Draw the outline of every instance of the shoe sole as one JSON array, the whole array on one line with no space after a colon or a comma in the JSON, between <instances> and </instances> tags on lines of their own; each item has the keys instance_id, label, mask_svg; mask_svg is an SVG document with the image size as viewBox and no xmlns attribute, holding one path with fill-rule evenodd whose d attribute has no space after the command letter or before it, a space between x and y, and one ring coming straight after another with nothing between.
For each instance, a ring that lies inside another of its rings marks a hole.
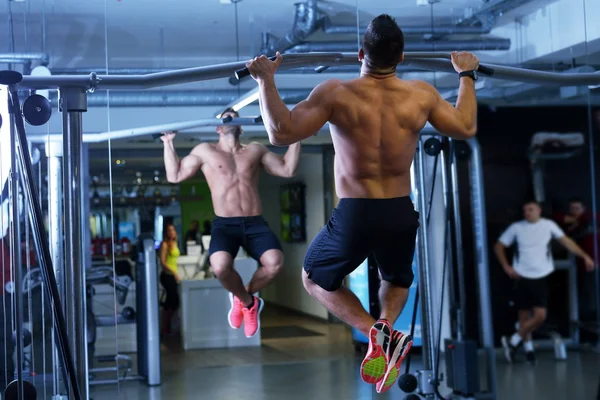
<instances>
[{"instance_id":1,"label":"shoe sole","mask_svg":"<svg viewBox=\"0 0 600 400\"><path fill-rule=\"evenodd\" d=\"M231 328L236 329L240 329L242 324L240 322L240 326L237 327L232 324L231 317L234 307L234 297L232 293L229 293L229 297L231 306L229 311L228 314L228 322Z\"/></svg>"},{"instance_id":2,"label":"shoe sole","mask_svg":"<svg viewBox=\"0 0 600 400\"><path fill-rule=\"evenodd\" d=\"M369 345L367 353L361 364L360 370L362 380L369 384L375 384L382 380L387 369L387 359L386 355L387 345L389 344L390 334L383 331L383 328L391 329L387 325L381 324L383 325L381 329L379 329L374 326L370 329L369 336ZM381 338L383 343L379 343L378 338ZM385 345L386 350L382 349Z\"/></svg>"},{"instance_id":3,"label":"shoe sole","mask_svg":"<svg viewBox=\"0 0 600 400\"><path fill-rule=\"evenodd\" d=\"M513 359L512 354L508 340L506 336L504 336L501 338L501 342L504 349L505 358L506 358L508 362L512 364L513 363Z\"/></svg>"},{"instance_id":4,"label":"shoe sole","mask_svg":"<svg viewBox=\"0 0 600 400\"><path fill-rule=\"evenodd\" d=\"M256 331L257 333L260 329L260 315L264 306L264 302L263 299L257 298L256 298L259 302L259 307L257 313L257 328L255 332L251 335L244 334L246 335L246 338L250 338L256 335Z\"/></svg>"},{"instance_id":5,"label":"shoe sole","mask_svg":"<svg viewBox=\"0 0 600 400\"><path fill-rule=\"evenodd\" d=\"M408 335L404 335L399 346L398 344L390 358L387 369L383 378L380 382L379 387L375 389L379 393L384 393L392 387L400 375L400 367L403 361L408 354L412 347L413 343L412 337Z\"/></svg>"}]
</instances>

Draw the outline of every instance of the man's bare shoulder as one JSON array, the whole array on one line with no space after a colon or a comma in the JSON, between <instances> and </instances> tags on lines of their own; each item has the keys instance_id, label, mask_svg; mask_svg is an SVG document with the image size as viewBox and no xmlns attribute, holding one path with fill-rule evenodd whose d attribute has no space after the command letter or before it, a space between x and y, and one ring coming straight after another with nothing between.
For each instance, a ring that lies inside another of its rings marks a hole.
<instances>
[{"instance_id":1,"label":"man's bare shoulder","mask_svg":"<svg viewBox=\"0 0 600 400\"><path fill-rule=\"evenodd\" d=\"M430 94L437 94L438 92L436 88L432 85L427 82L420 80L407 80L405 82L415 89L422 90Z\"/></svg>"},{"instance_id":2,"label":"man's bare shoulder","mask_svg":"<svg viewBox=\"0 0 600 400\"><path fill-rule=\"evenodd\" d=\"M191 150L190 155L196 156L200 157L215 149L214 145L206 142L204 142L197 145Z\"/></svg>"},{"instance_id":3,"label":"man's bare shoulder","mask_svg":"<svg viewBox=\"0 0 600 400\"><path fill-rule=\"evenodd\" d=\"M348 82L340 79L332 78L324 81L318 84L313 91L312 95L316 94L320 96L329 96L337 92L337 90L344 87Z\"/></svg>"},{"instance_id":4,"label":"man's bare shoulder","mask_svg":"<svg viewBox=\"0 0 600 400\"><path fill-rule=\"evenodd\" d=\"M263 153L265 153L269 151L266 145L263 144L258 142L251 142L246 145L246 147L247 149L253 151Z\"/></svg>"}]
</instances>

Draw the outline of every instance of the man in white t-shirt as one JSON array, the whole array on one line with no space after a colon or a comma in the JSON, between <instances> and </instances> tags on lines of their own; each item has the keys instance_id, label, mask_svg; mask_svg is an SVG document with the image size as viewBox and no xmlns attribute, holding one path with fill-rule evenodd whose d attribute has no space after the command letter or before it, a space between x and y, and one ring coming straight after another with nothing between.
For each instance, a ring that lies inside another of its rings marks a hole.
<instances>
[{"instance_id":1,"label":"man in white t-shirt","mask_svg":"<svg viewBox=\"0 0 600 400\"><path fill-rule=\"evenodd\" d=\"M552 239L558 240L567 250L582 258L588 268L594 268L594 260L581 249L573 240L566 236L560 227L553 221L541 217L541 207L536 201L531 201L524 204L523 210L525 219L511 224L501 236L495 246L495 253L504 270L510 278L516 280L515 303L519 313L519 329L511 337L503 336L502 342L507 360L512 363L517 349L522 343L526 354L528 362L535 363L535 358L531 334L541 326L546 319L548 290L547 283L547 277L553 272L554 268L550 245ZM512 264L507 260L505 249L516 242L517 248Z\"/></svg>"}]
</instances>

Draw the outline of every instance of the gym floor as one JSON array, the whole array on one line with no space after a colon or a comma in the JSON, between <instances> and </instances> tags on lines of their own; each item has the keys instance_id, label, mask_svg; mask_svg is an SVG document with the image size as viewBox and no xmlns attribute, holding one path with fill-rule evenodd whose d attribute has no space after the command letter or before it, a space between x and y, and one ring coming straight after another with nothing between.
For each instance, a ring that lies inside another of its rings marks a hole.
<instances>
[{"instance_id":1,"label":"gym floor","mask_svg":"<svg viewBox=\"0 0 600 400\"><path fill-rule=\"evenodd\" d=\"M335 399L404 399L404 394L396 386L385 394L376 394L374 386L363 383L358 373L361 360L354 351L349 330L338 324L329 324L265 307L262 324L263 334L263 345L259 348L244 348L232 350L211 350L183 352L176 341L165 344L163 350L162 371L163 383L160 387L150 388L134 381L110 386L96 386L91 388L91 399L96 400L136 399L163 400L196 399L231 400L235 399L254 400L287 399L318 400ZM542 352L538 354L539 362L535 367L524 364L507 365L499 351L498 355L497 380L499 400L542 400L595 399L600 373L600 355L592 352L580 352L570 351L567 361L555 362L552 353ZM419 369L419 361L417 356L413 366Z\"/></svg>"}]
</instances>

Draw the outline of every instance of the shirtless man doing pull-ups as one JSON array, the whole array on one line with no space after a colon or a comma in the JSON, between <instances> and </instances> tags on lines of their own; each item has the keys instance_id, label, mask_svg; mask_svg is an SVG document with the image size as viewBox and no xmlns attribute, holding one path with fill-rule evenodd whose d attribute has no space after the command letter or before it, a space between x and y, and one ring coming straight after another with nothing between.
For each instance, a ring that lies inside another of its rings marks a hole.
<instances>
[{"instance_id":1,"label":"shirtless man doing pull-ups","mask_svg":"<svg viewBox=\"0 0 600 400\"><path fill-rule=\"evenodd\" d=\"M290 111L279 96L273 76L282 59L280 54L274 62L262 55L246 65L259 87L261 113L272 145L290 145L314 135L329 121L335 152L335 184L340 201L328 223L312 242L304 262L303 280L306 290L333 313L369 337L369 351L361 366L361 376L367 382L375 384L378 392L388 391L399 374L400 364L412 345L411 336L393 330L394 323L405 305L413 277L412 264L419 219L410 198L410 167L413 160L420 132L428 121L441 133L456 139L466 139L475 135L477 107L474 82L477 78L478 58L469 53L452 53L452 60L460 86L456 107L445 101L434 87L424 81L403 81L396 76L396 66L403 60L404 36L394 19L387 15L380 15L372 20L366 31L358 57L362 64L360 77L349 81L330 79L317 86L305 101L300 102ZM343 279L362 263L372 253L376 258L382 279L380 289L381 316L377 321L365 311L357 297L342 285Z\"/></svg>"},{"instance_id":2,"label":"shirtless man doing pull-ups","mask_svg":"<svg viewBox=\"0 0 600 400\"><path fill-rule=\"evenodd\" d=\"M260 325L259 315L263 306L263 300L253 294L264 288L277 276L283 265L283 254L280 243L262 216L262 206L258 191L259 171L262 166L271 175L283 177L294 177L299 162L300 152L300 143L292 144L283 157L271 152L263 145L256 143L242 145L239 140L242 130L239 126L226 125L216 128L220 138L217 144L202 143L195 147L189 155L179 160L173 144L175 133L171 132L165 133L161 139L164 143L164 155L167 180L172 183L178 183L192 177L201 169L210 188L213 206L216 217L212 225L209 253L211 266L224 288L230 292L231 308L228 315L229 325L235 329L239 329L243 322L245 335L249 338L256 333ZM234 261L241 245L261 266L255 273L248 286L244 287L241 277L233 267ZM229 109L223 113L223 117L238 117L237 112Z\"/></svg>"}]
</instances>

